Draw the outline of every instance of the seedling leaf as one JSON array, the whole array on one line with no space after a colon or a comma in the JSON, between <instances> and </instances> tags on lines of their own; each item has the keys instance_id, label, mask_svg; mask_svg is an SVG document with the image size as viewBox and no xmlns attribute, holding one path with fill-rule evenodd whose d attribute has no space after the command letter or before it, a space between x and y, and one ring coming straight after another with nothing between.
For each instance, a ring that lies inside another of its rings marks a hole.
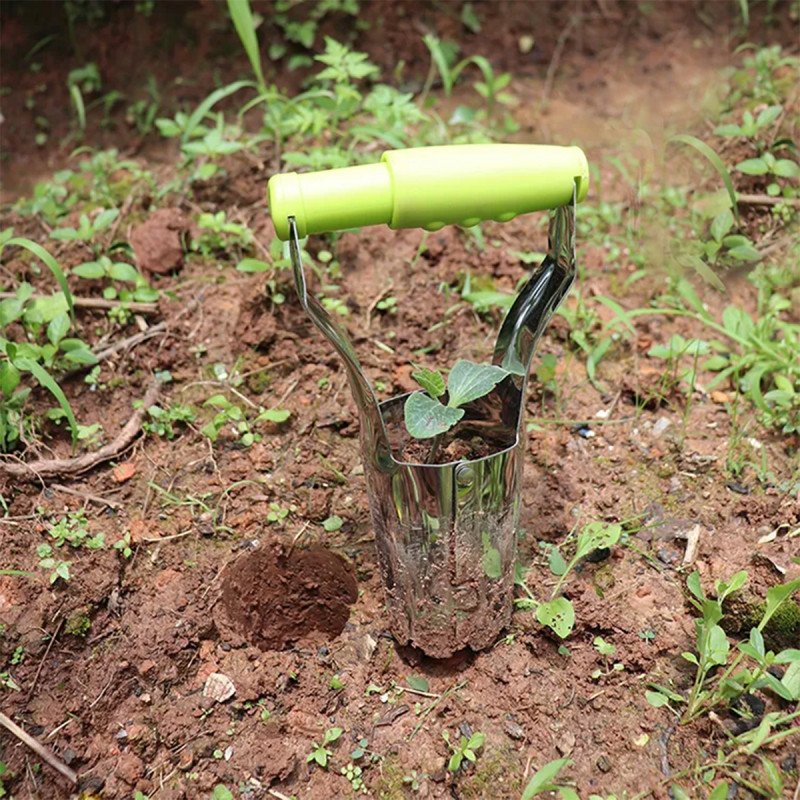
<instances>
[{"instance_id":1,"label":"seedling leaf","mask_svg":"<svg viewBox=\"0 0 800 800\"><path fill-rule=\"evenodd\" d=\"M794 700L800 700L800 659L788 665L781 681Z\"/></svg>"},{"instance_id":2,"label":"seedling leaf","mask_svg":"<svg viewBox=\"0 0 800 800\"><path fill-rule=\"evenodd\" d=\"M722 782L715 787L708 797L708 800L726 800L728 796L729 786L727 782Z\"/></svg>"},{"instance_id":3,"label":"seedling leaf","mask_svg":"<svg viewBox=\"0 0 800 800\"><path fill-rule=\"evenodd\" d=\"M645 693L646 700L653 708L659 708L668 705L669 700L666 696L659 692L648 690Z\"/></svg>"},{"instance_id":4,"label":"seedling leaf","mask_svg":"<svg viewBox=\"0 0 800 800\"><path fill-rule=\"evenodd\" d=\"M561 638L566 638L574 628L575 618L574 608L571 602L562 596L541 604L536 608L536 616L539 623L550 628Z\"/></svg>"},{"instance_id":5,"label":"seedling leaf","mask_svg":"<svg viewBox=\"0 0 800 800\"><path fill-rule=\"evenodd\" d=\"M445 381L442 375L437 371L426 369L424 368L412 373L412 376L432 398L437 398L441 396L445 393Z\"/></svg>"},{"instance_id":6,"label":"seedling leaf","mask_svg":"<svg viewBox=\"0 0 800 800\"><path fill-rule=\"evenodd\" d=\"M463 409L446 406L422 392L415 392L407 398L404 409L405 423L407 430L414 438L421 439L431 438L447 431L464 416Z\"/></svg>"},{"instance_id":7,"label":"seedling leaf","mask_svg":"<svg viewBox=\"0 0 800 800\"><path fill-rule=\"evenodd\" d=\"M758 630L763 630L766 624L783 602L800 589L800 577L788 583L772 587L767 591L765 612L763 617L758 626Z\"/></svg>"},{"instance_id":8,"label":"seedling leaf","mask_svg":"<svg viewBox=\"0 0 800 800\"><path fill-rule=\"evenodd\" d=\"M417 691L425 692L429 692L429 682L424 678L411 675L412 676L407 676L406 681L408 683L409 687Z\"/></svg>"},{"instance_id":9,"label":"seedling leaf","mask_svg":"<svg viewBox=\"0 0 800 800\"><path fill-rule=\"evenodd\" d=\"M726 188L731 202L731 207L738 226L739 224L739 219L736 193L728 170L723 161L711 147L696 137L685 134L678 134L671 137L667 143L675 142L685 144L691 146L708 159L721 177Z\"/></svg>"},{"instance_id":10,"label":"seedling leaf","mask_svg":"<svg viewBox=\"0 0 800 800\"><path fill-rule=\"evenodd\" d=\"M63 271L51 254L40 245L26 238L16 237L8 240L5 244L17 245L27 249L43 261L50 270L56 279L64 295L69 311L70 316L74 323L73 297L70 291Z\"/></svg>"},{"instance_id":11,"label":"seedling leaf","mask_svg":"<svg viewBox=\"0 0 800 800\"><path fill-rule=\"evenodd\" d=\"M577 545L576 558L582 558L599 549L608 548L615 544L619 541L622 530L620 524L614 524L606 526L599 522L593 522L586 525L579 535Z\"/></svg>"},{"instance_id":12,"label":"seedling leaf","mask_svg":"<svg viewBox=\"0 0 800 800\"><path fill-rule=\"evenodd\" d=\"M66 417L71 430L72 436L73 449L74 451L78 436L77 424L69 402L61 388L48 372L37 362L29 358L17 358L14 365L19 369L31 372L38 382L52 394L56 398Z\"/></svg>"},{"instance_id":13,"label":"seedling leaf","mask_svg":"<svg viewBox=\"0 0 800 800\"><path fill-rule=\"evenodd\" d=\"M448 377L448 407L457 408L486 395L502 380L508 375L507 371L501 367L493 365L481 365L461 359L455 363Z\"/></svg>"},{"instance_id":14,"label":"seedling leaf","mask_svg":"<svg viewBox=\"0 0 800 800\"><path fill-rule=\"evenodd\" d=\"M559 772L566 766L572 764L571 760L565 758L552 761L545 765L534 774L522 794L521 800L530 800L543 791L548 791L552 788L552 781L557 777Z\"/></svg>"},{"instance_id":15,"label":"seedling leaf","mask_svg":"<svg viewBox=\"0 0 800 800\"><path fill-rule=\"evenodd\" d=\"M263 75L259 49L255 29L255 24L248 0L228 0L228 8L235 27L249 60L257 81L259 90L262 94L266 92L266 87Z\"/></svg>"}]
</instances>

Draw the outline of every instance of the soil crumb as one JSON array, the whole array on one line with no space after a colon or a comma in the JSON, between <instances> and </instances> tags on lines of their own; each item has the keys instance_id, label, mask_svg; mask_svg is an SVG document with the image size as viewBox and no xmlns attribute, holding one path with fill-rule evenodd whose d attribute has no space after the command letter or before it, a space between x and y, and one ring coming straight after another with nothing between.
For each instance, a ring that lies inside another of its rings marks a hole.
<instances>
[{"instance_id":1,"label":"soil crumb","mask_svg":"<svg viewBox=\"0 0 800 800\"><path fill-rule=\"evenodd\" d=\"M342 557L320 546L287 552L282 543L273 543L251 553L243 555L226 568L223 578L221 602L232 627L250 642L264 650L284 650L316 631L331 639L341 634L349 617L350 607L357 599L357 584L353 570Z\"/></svg>"}]
</instances>

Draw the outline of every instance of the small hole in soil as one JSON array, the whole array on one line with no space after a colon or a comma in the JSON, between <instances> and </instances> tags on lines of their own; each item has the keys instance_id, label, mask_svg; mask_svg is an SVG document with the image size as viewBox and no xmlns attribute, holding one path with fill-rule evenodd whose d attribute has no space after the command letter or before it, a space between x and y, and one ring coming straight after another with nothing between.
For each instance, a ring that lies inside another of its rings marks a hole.
<instances>
[{"instance_id":1,"label":"small hole in soil","mask_svg":"<svg viewBox=\"0 0 800 800\"><path fill-rule=\"evenodd\" d=\"M299 640L321 633L321 638L330 639L340 635L348 620L351 606L357 598L357 584L352 567L340 556L320 546L288 553L281 543L273 543L239 558L226 568L223 576L221 601L231 627L251 643L265 650L280 650L289 648Z\"/></svg>"}]
</instances>

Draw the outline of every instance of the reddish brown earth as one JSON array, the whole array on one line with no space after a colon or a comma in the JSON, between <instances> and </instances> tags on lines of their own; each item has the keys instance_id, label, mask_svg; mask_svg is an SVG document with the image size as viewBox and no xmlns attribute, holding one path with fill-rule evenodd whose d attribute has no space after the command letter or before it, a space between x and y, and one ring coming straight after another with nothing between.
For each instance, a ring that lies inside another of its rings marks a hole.
<instances>
[{"instance_id":1,"label":"reddish brown earth","mask_svg":"<svg viewBox=\"0 0 800 800\"><path fill-rule=\"evenodd\" d=\"M598 370L608 394L593 389L558 317L539 348L558 357L557 394L533 384L525 409L535 424L529 435L521 507L520 558L531 570L528 585L544 591L554 584L539 542L562 542L580 517L620 522L643 516L650 524L600 562L583 564L565 585L578 617L565 655L528 613L516 613L508 633L488 650L436 661L396 644L389 633L358 449L358 420L343 368L286 286L287 302L274 308L264 297L262 279L235 272L232 264L179 255L174 239L199 211L224 209L267 246L272 234L262 203L271 162L269 153L257 164L239 155L226 164L229 175L165 213L137 194L118 230L142 254L172 253L176 273L151 275L162 299L143 325L166 324L151 338L102 362L103 389L92 391L79 374L62 382L80 422L102 421L106 440L114 437L157 370L172 372L160 403L200 405L219 388L207 366L220 362L246 376L237 390L258 405L291 409L287 423L261 425L262 441L245 450L224 430L213 448L195 427L179 428L177 438L139 437L121 458L135 473L120 484L111 465L53 482L6 480L1 491L9 510L0 522L0 568L31 571L36 577L0 576L0 673L22 647L25 660L8 668L22 691L0 693L2 710L79 773L80 788L112 800L143 794L165 800L208 798L217 783L253 797L350 798L355 794L339 771L361 738L380 759L365 763L364 782L374 798L518 798L531 773L555 757L575 762L562 775L581 792L629 797L650 787L659 800L667 797L663 778L715 753L725 734L711 720L677 728L669 712L649 706L644 695L649 681L687 689L693 677L679 653L693 648L695 627L682 591L688 570L698 568L705 586L747 568L754 593L798 575L799 542L781 534L761 545L763 535L798 520L798 497L759 484L751 466L732 482L724 467L731 454L757 464L764 453L777 485L795 470L798 441L759 426L751 409L743 410L746 435L732 440L732 417L724 405L697 391L690 406L678 392L644 404L664 368L644 353L673 334L698 335L684 318L639 318L636 339L616 346ZM729 51L691 15L679 13L665 26L629 14L625 4L587 4L592 18L560 54L548 107L536 113L557 37L570 19L568 6L537 4L542 16L533 19L521 3L502 3L484 21L486 36L463 41L464 51L486 53L499 69L514 68L529 140L580 142L593 162L635 140L639 126L656 138L666 119L697 120L690 98L714 81ZM468 270L511 292L526 269L508 250L542 250L543 230L535 218L485 226L486 251L453 228L432 234L416 263L422 233L374 228L340 237L341 293L351 311L346 323L368 376L386 398L410 390L410 361L441 369L459 357L488 358L501 315L478 316L465 303L445 318L454 298L438 290ZM199 3L186 13L195 21L163 60L142 57L149 26L120 15L83 43L113 82L132 63L174 73L205 60L231 78L248 71L232 37L201 37L193 48L185 40L217 11ZM357 43L390 69L403 56L420 84L428 65L418 34L429 26L447 36L460 24L447 7L366 3L373 25ZM109 544L131 532L131 559L112 549L71 551L71 581L48 585L37 565L36 546L47 540L44 522L85 507L91 534L103 532ZM661 289L659 266L628 290L620 287L635 265L579 242L584 296L607 295L641 308ZM13 91L0 130L11 176L8 198L66 161L70 147L35 151L16 117L23 103ZM14 797L65 798L77 793L15 738L0 730L0 760L9 766ZM475 766L450 774L444 729L453 737L481 730L487 738ZM146 155L155 170L174 145L150 144L119 128L91 140ZM47 114L65 131L64 66L43 57L45 76L54 86ZM314 745L334 725L344 729L327 771L306 763ZM65 433L50 424L38 451L18 454L26 459L70 456ZM592 680L591 672L607 665L591 643L598 634L614 644L624 669ZM784 770L788 798L797 780L796 740L769 753ZM227 675L236 693L220 704L202 692L211 673ZM740 275L730 279L729 295L753 311L755 289ZM22 272L49 291L43 275L32 275L18 251L4 258L4 275ZM25 50L25 27L14 18L3 31L3 46ZM17 234L47 241L37 222L6 213ZM528 61L519 56L515 37L529 28L542 43ZM99 312L82 311L81 326L93 344L106 319ZM61 242L51 249L66 267L86 259L79 247ZM626 197L631 190L611 169L603 175L606 197ZM695 563L682 567L686 532L700 525ZM388 289L398 298L396 315L368 310ZM267 521L272 503L291 510L282 524ZM413 770L426 776L415 795L402 780ZM213 84L187 87L187 100L196 104ZM429 694L409 692L408 677L426 678ZM328 533L320 523L334 513L344 521L340 530ZM558 420L589 421L590 439ZM704 299L716 314L727 301L708 291ZM133 327L110 331L115 341L137 332ZM52 401L40 393L35 406L46 411Z\"/></svg>"},{"instance_id":2,"label":"reddish brown earth","mask_svg":"<svg viewBox=\"0 0 800 800\"><path fill-rule=\"evenodd\" d=\"M287 552L279 541L272 545L266 543L252 553L244 553L224 569L221 580L220 617L214 621L221 630L231 629L242 636L242 644L248 641L264 650L284 650L318 632L323 640L330 640L342 633L348 620L351 606L357 599L357 587L352 567L339 555L319 546Z\"/></svg>"}]
</instances>

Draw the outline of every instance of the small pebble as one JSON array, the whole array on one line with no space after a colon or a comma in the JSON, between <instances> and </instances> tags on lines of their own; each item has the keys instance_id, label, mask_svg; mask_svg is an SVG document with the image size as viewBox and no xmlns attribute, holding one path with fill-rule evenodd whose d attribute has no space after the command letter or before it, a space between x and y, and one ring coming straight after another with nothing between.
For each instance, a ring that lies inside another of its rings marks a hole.
<instances>
[{"instance_id":1,"label":"small pebble","mask_svg":"<svg viewBox=\"0 0 800 800\"><path fill-rule=\"evenodd\" d=\"M726 483L726 487L737 494L748 495L750 494L750 490L747 486L740 483L731 481Z\"/></svg>"},{"instance_id":2,"label":"small pebble","mask_svg":"<svg viewBox=\"0 0 800 800\"><path fill-rule=\"evenodd\" d=\"M669 550L665 548L659 548L657 551L656 556L658 560L667 565L673 564L678 560L678 556L674 552Z\"/></svg>"},{"instance_id":3,"label":"small pebble","mask_svg":"<svg viewBox=\"0 0 800 800\"><path fill-rule=\"evenodd\" d=\"M515 720L506 720L503 725L504 732L513 740L520 740L525 737L524 730Z\"/></svg>"},{"instance_id":4,"label":"small pebble","mask_svg":"<svg viewBox=\"0 0 800 800\"><path fill-rule=\"evenodd\" d=\"M656 438L660 437L666 430L670 426L671 422L667 417L660 417L657 421L653 426L652 431L653 436Z\"/></svg>"}]
</instances>

